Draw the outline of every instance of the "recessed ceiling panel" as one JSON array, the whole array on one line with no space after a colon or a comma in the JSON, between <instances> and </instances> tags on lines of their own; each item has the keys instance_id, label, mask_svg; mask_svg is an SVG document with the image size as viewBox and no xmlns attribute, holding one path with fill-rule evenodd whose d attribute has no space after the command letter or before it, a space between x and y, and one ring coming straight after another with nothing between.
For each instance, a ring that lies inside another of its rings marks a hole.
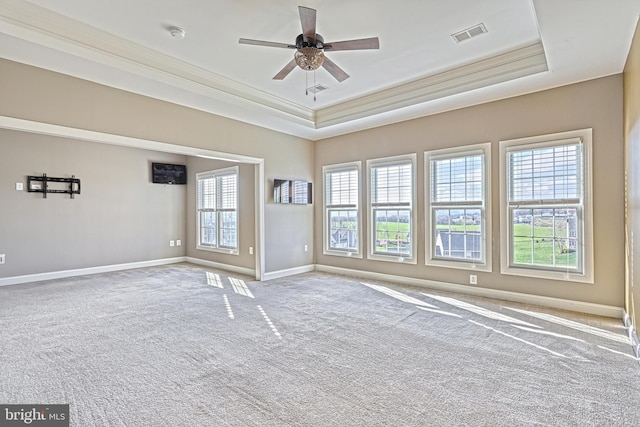
<instances>
[{"instance_id":1,"label":"recessed ceiling panel","mask_svg":"<svg viewBox=\"0 0 640 427\"><path fill-rule=\"evenodd\" d=\"M271 0L108 0L3 0L0 4L0 47L0 57L11 59L311 139L318 139L375 125L562 85L621 72L640 9L637 0L617 0L615 9L605 2L530 0L468 0L446 1L404 0L396 3L385 0ZM239 38L264 40L280 44L294 44L302 29L298 6L316 9L316 30L326 42L379 37L379 49L325 52L326 56L350 77L339 83L323 67L311 73L295 67L281 81L272 78L292 60L295 49L239 44ZM515 55L533 49L540 64L525 60L530 72L509 71L510 64L496 64L497 59L512 60ZM486 77L468 85L458 74L491 63L503 78L495 78L485 69ZM184 30L184 38L171 36L172 26ZM455 90L440 90L442 75ZM466 31L461 43L451 36ZM327 87L331 90L309 91L309 87Z\"/></svg>"}]
</instances>

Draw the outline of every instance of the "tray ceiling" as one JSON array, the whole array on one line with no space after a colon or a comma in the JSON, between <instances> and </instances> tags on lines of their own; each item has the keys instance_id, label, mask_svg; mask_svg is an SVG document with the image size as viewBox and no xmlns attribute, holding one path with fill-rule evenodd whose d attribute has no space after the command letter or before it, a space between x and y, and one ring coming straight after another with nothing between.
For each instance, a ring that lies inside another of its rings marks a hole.
<instances>
[{"instance_id":1,"label":"tray ceiling","mask_svg":"<svg viewBox=\"0 0 640 427\"><path fill-rule=\"evenodd\" d=\"M398 2L371 0L264 1L260 0L111 0L107 2L95 0L0 0L0 57L36 66L313 140L404 120L622 72L640 10L640 1L617 0L615 9L607 0L475 0L441 1L409 0ZM293 44L300 31L299 5L317 9L317 30L328 42L377 36L380 40L380 50L326 52L327 56L352 76L340 84L323 69L310 73L297 68L282 81L271 79L293 56L293 50L238 44L239 37ZM482 24L487 32L460 42L460 32ZM168 29L173 26L184 29L185 38L173 37ZM315 94L305 95L305 89L318 84L326 89Z\"/></svg>"}]
</instances>

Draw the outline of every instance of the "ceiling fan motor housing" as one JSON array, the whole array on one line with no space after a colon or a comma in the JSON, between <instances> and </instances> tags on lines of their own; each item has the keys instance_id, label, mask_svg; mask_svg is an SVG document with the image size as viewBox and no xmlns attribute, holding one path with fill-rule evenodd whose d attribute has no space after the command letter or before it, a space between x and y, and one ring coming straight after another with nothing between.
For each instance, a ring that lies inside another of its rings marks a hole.
<instances>
[{"instance_id":1,"label":"ceiling fan motor housing","mask_svg":"<svg viewBox=\"0 0 640 427\"><path fill-rule=\"evenodd\" d=\"M324 49L324 40L322 36L316 33L315 35L315 39L307 38L306 40L303 34L298 35L296 39L296 43L295 44L297 49L300 49L304 47L314 47L318 49Z\"/></svg>"}]
</instances>

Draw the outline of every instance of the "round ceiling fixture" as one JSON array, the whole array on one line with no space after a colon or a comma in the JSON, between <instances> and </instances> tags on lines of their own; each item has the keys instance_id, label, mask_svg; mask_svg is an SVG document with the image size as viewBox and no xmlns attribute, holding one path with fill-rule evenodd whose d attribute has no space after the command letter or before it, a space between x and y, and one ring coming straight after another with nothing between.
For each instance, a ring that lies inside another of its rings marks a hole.
<instances>
[{"instance_id":1,"label":"round ceiling fixture","mask_svg":"<svg viewBox=\"0 0 640 427\"><path fill-rule=\"evenodd\" d=\"M294 57L296 64L301 68L307 71L315 70L319 68L324 62L324 53L322 50L315 47L304 47L299 49L295 52Z\"/></svg>"},{"instance_id":2,"label":"round ceiling fixture","mask_svg":"<svg viewBox=\"0 0 640 427\"><path fill-rule=\"evenodd\" d=\"M173 26L168 28L168 30L172 37L178 39L184 39L186 33L185 32L183 28Z\"/></svg>"}]
</instances>

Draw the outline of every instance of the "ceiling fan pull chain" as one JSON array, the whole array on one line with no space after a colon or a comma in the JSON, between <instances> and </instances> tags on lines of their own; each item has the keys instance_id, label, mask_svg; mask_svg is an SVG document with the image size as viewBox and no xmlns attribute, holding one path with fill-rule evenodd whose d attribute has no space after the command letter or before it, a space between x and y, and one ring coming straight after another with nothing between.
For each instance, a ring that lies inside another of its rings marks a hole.
<instances>
[{"instance_id":1,"label":"ceiling fan pull chain","mask_svg":"<svg viewBox=\"0 0 640 427\"><path fill-rule=\"evenodd\" d=\"M313 73L314 81L314 103L316 100L316 95L317 91L316 84L316 72L314 69Z\"/></svg>"},{"instance_id":2,"label":"ceiling fan pull chain","mask_svg":"<svg viewBox=\"0 0 640 427\"><path fill-rule=\"evenodd\" d=\"M309 74L305 73L305 95L308 95L308 75Z\"/></svg>"}]
</instances>

